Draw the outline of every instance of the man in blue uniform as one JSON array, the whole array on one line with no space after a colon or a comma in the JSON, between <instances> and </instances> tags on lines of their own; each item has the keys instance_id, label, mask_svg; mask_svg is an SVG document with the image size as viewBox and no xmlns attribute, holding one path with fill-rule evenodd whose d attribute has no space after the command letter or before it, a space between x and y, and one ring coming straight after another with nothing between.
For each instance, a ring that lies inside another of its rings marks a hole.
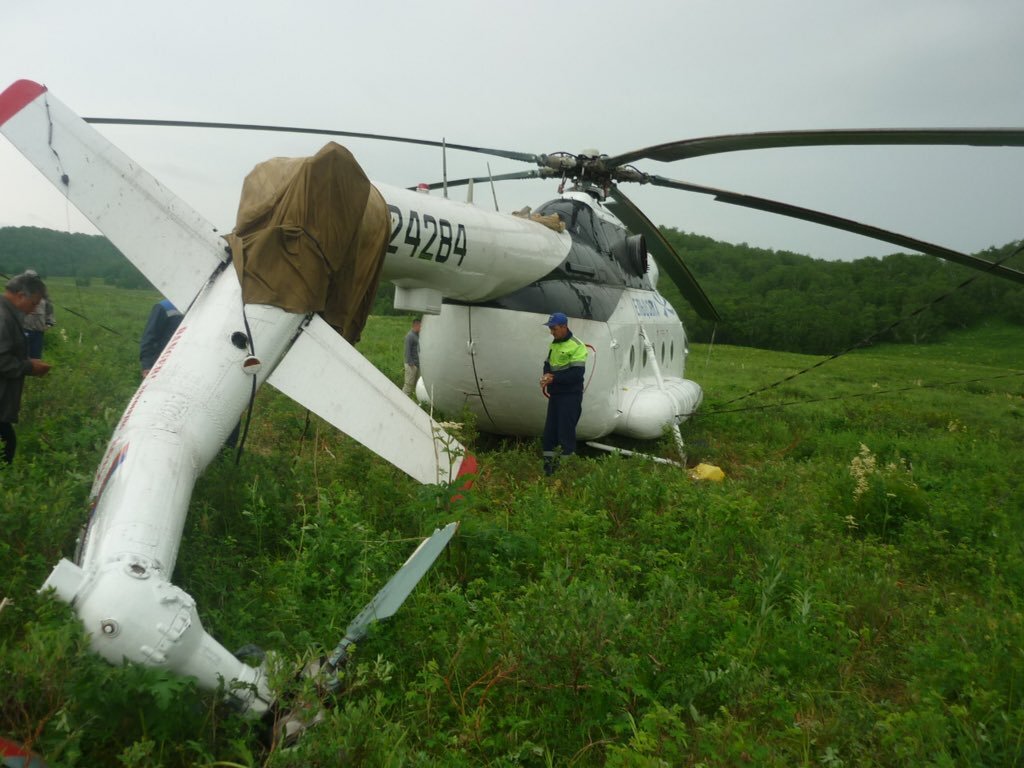
<instances>
[{"instance_id":1,"label":"man in blue uniform","mask_svg":"<svg viewBox=\"0 0 1024 768\"><path fill-rule=\"evenodd\" d=\"M565 313L557 312L552 314L544 325L548 327L552 338L540 381L542 389L549 397L544 431L542 441L545 474L550 476L557 470L559 455L555 448L561 447L561 455L572 455L576 448L576 427L581 414L586 362L588 354L586 346L574 336L568 327L568 321Z\"/></svg>"},{"instance_id":2,"label":"man in blue uniform","mask_svg":"<svg viewBox=\"0 0 1024 768\"><path fill-rule=\"evenodd\" d=\"M155 304L152 308L140 341L140 357L141 377L146 379L161 354L181 324L184 316L171 301L165 298ZM234 428L225 441L225 447L235 448L240 433L241 420Z\"/></svg>"},{"instance_id":3,"label":"man in blue uniform","mask_svg":"<svg viewBox=\"0 0 1024 768\"><path fill-rule=\"evenodd\" d=\"M140 362L142 378L146 378L156 361L182 321L183 315L168 299L164 299L153 306L140 341Z\"/></svg>"}]
</instances>

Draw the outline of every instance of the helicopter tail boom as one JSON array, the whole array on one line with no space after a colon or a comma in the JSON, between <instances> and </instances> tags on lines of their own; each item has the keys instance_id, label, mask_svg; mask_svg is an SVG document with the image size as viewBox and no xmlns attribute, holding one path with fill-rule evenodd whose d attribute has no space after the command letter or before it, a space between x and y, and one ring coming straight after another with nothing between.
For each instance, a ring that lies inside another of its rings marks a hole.
<instances>
[{"instance_id":1,"label":"helicopter tail boom","mask_svg":"<svg viewBox=\"0 0 1024 768\"><path fill-rule=\"evenodd\" d=\"M423 483L445 482L471 469L459 445L319 317L264 301L247 301L214 227L36 83L20 80L0 94L0 131L168 298L185 311L186 316L124 411L98 470L91 497L91 516L77 563L62 561L46 584L76 608L95 650L116 663L124 658L197 677L203 687L214 689L221 680L258 691L241 702L254 714L267 708L268 692L263 675L233 657L202 629L193 599L170 582L196 478L219 453L225 439L265 379Z\"/></svg>"}]
</instances>

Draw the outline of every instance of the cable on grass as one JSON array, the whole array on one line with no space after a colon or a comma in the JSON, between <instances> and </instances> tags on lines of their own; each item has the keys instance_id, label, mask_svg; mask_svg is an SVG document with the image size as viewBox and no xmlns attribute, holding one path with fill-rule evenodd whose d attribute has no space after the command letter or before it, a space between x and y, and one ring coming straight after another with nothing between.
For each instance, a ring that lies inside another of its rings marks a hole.
<instances>
[{"instance_id":1,"label":"cable on grass","mask_svg":"<svg viewBox=\"0 0 1024 768\"><path fill-rule=\"evenodd\" d=\"M774 388L816 369L856 349L868 346L878 338L941 302L1013 257L1024 251L1024 243L999 261L994 262L984 271L965 280L946 293L941 295L910 313L849 347L795 373L725 402L723 405L728 405Z\"/></svg>"}]
</instances>

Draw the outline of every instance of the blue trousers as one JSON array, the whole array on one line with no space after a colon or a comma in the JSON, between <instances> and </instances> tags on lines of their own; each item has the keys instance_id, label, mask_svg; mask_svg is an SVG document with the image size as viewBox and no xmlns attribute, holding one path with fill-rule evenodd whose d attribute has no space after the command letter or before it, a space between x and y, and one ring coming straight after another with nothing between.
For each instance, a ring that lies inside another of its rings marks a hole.
<instances>
[{"instance_id":1,"label":"blue trousers","mask_svg":"<svg viewBox=\"0 0 1024 768\"><path fill-rule=\"evenodd\" d=\"M43 348L44 344L44 335L43 331L31 330L24 331L28 346L28 356L31 358L42 359Z\"/></svg>"},{"instance_id":2,"label":"blue trousers","mask_svg":"<svg viewBox=\"0 0 1024 768\"><path fill-rule=\"evenodd\" d=\"M542 447L545 457L554 456L555 446L561 446L563 455L570 455L575 453L576 447L576 427L581 415L583 392L577 392L551 395L548 402L545 426L542 441Z\"/></svg>"}]
</instances>

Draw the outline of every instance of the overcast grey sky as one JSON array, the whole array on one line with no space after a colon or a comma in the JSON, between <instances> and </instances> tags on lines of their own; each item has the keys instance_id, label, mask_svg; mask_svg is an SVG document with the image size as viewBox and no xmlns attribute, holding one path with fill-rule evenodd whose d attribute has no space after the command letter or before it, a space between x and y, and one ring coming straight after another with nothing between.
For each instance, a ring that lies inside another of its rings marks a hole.
<instances>
[{"instance_id":1,"label":"overcast grey sky","mask_svg":"<svg viewBox=\"0 0 1024 768\"><path fill-rule=\"evenodd\" d=\"M594 148L610 154L684 138L740 132L815 128L1024 126L1024 3L1019 0L698 0L520 2L299 0L291 4L211 0L153 4L131 0L57 0L48 3L8 2L0 10L0 88L22 77L42 82L59 99L81 115L286 124L401 135L539 153ZM667 163L636 163L645 171L823 210L968 252L1024 237L1024 148L782 148ZM221 229L231 229L242 179L254 164L270 157L313 154L324 138L155 128L100 127L104 134ZM832 258L855 258L898 250L882 243L672 190L631 186L626 190L655 223L726 240ZM4 139L0 137L0 224L93 231ZM371 179L399 186L441 179L440 150L344 139ZM496 190L502 211L539 203L555 196L554 181L501 183ZM524 164L482 155L450 152L449 177L524 170ZM476 187L477 204L492 206L490 190Z\"/></svg>"}]
</instances>

